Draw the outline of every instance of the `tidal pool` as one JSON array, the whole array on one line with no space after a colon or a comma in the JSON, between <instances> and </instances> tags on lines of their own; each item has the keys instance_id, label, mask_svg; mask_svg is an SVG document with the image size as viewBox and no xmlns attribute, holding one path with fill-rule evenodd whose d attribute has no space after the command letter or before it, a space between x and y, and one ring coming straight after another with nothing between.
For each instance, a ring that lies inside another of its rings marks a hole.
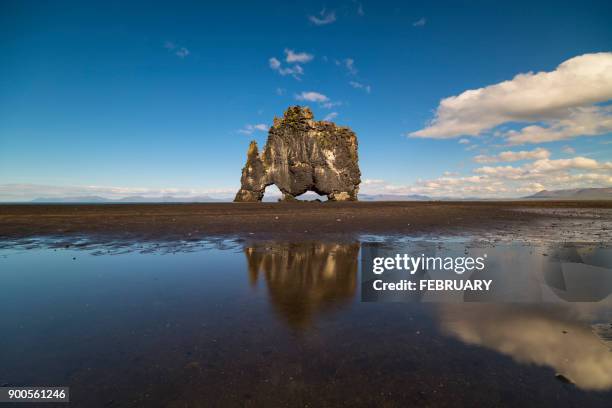
<instances>
[{"instance_id":1,"label":"tidal pool","mask_svg":"<svg viewBox=\"0 0 612 408\"><path fill-rule=\"evenodd\" d=\"M610 252L607 248L555 248L524 245L490 247L498 279L510 270L522 276L528 267L563 260L562 274L543 268L542 279L523 279L530 296L520 300L467 298L458 301L361 302L361 256L374 244L394 245L390 238L325 242L234 241L228 240L185 242L178 245L139 243L67 245L40 241L4 243L0 252L0 386L71 386L71 407L320 406L612 406L612 354L609 339L612 317L609 264ZM583 303L585 290L597 298ZM546 297L531 297L546 288ZM587 271L574 269L587 263ZM409 239L400 245L414 245Z\"/></svg>"}]
</instances>

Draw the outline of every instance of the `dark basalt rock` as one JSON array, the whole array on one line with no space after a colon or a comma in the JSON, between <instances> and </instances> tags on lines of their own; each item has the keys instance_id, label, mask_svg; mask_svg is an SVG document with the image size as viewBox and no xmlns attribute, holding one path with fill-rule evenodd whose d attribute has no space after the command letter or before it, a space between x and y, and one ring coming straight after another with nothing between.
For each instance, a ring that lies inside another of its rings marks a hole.
<instances>
[{"instance_id":1,"label":"dark basalt rock","mask_svg":"<svg viewBox=\"0 0 612 408\"><path fill-rule=\"evenodd\" d=\"M242 171L241 188L237 193L234 201L239 202L261 201L266 187L275 184L283 194L283 199L290 200L308 191L313 191L320 195L326 195L331 201L342 201L357 200L361 174L358 166L357 137L348 127L340 127L331 122L313 120L313 115L310 109L306 107L294 106L287 109L282 119L274 118L274 124L270 129L263 153L259 155L256 142L252 140L247 155L247 161Z\"/></svg>"}]
</instances>

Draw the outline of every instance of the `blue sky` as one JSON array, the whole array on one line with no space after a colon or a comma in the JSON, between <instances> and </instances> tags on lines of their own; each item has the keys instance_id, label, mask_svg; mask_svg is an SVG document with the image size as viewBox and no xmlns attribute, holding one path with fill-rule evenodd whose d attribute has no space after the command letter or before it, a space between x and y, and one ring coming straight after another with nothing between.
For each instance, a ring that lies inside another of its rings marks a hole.
<instances>
[{"instance_id":1,"label":"blue sky","mask_svg":"<svg viewBox=\"0 0 612 408\"><path fill-rule=\"evenodd\" d=\"M566 4L561 2L356 2L169 2L161 3L4 1L0 7L0 200L26 199L42 195L93 194L111 196L168 193L183 195L214 193L229 196L237 189L248 143L252 138L264 145L267 132L256 129L293 104L307 104L319 120L331 114L337 124L350 126L358 135L363 192L377 193L517 197L542 188L612 185L612 154L611 121L612 79L596 70L608 66L612 49L612 3L607 1ZM481 88L476 101L441 100ZM498 88L487 88L514 78L521 73L529 77ZM570 59L587 55L565 69L557 67ZM525 99L518 114L516 96ZM549 105L568 96L562 107ZM309 100L298 100L304 91ZM543 101L530 97L541 94Z\"/></svg>"}]
</instances>

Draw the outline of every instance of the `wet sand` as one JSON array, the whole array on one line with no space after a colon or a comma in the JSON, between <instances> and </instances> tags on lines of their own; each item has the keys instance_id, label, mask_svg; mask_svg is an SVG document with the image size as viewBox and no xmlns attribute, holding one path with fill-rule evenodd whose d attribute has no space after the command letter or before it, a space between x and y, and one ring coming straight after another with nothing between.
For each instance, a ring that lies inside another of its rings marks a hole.
<instances>
[{"instance_id":1,"label":"wet sand","mask_svg":"<svg viewBox=\"0 0 612 408\"><path fill-rule=\"evenodd\" d=\"M295 239L325 235L383 234L438 235L469 234L482 236L491 235L513 239L518 237L563 238L564 231L576 238L577 230L590 241L609 241L612 236L612 201L509 201L503 202L374 202L326 203L304 202L290 203L222 203L184 204L112 204L0 205L0 239L15 239L45 236L67 237L83 235L116 239L164 240L169 239L194 240L204 237L223 236L291 237Z\"/></svg>"}]
</instances>

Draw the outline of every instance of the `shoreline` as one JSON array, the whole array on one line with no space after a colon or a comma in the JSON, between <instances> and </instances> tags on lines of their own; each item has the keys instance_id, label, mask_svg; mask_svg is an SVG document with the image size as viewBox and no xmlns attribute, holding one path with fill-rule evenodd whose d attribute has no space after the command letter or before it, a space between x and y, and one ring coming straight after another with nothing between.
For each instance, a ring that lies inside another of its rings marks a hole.
<instances>
[{"instance_id":1,"label":"shoreline","mask_svg":"<svg viewBox=\"0 0 612 408\"><path fill-rule=\"evenodd\" d=\"M120 239L149 241L164 240L194 240L218 237L308 240L335 237L353 237L358 235L461 236L503 237L507 239L528 239L532 236L551 239L590 240L607 243L612 242L612 201L479 201L475 202L345 202L323 203L308 202L288 203L203 203L195 204L179 203L157 204L4 204L0 206L0 240L50 237L67 239L85 236L100 240Z\"/></svg>"}]
</instances>

